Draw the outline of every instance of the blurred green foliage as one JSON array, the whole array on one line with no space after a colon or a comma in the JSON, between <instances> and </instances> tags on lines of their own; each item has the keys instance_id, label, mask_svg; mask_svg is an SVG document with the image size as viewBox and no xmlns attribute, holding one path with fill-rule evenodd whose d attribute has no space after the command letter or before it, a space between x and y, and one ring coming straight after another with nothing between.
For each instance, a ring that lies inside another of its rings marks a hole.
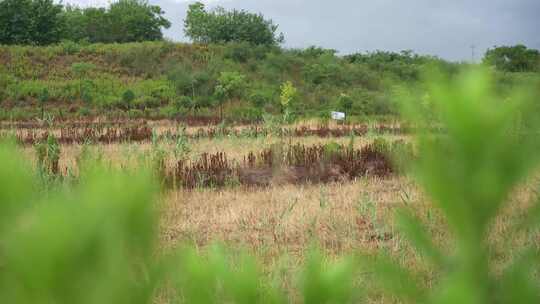
<instances>
[{"instance_id":1,"label":"blurred green foliage","mask_svg":"<svg viewBox=\"0 0 540 304\"><path fill-rule=\"evenodd\" d=\"M508 302L537 303L540 299L540 292L538 276L540 257L533 243L530 248L504 248L512 253L506 267L498 275L488 236L496 218L508 204L513 191L530 177L540 165L540 155L536 152L540 147L538 109L537 105L540 94L537 87L526 85L516 91L509 99L496 95L490 74L484 71L472 71L451 79L438 73L429 73L428 90L434 116L425 115L426 111L416 100L413 93L407 97L401 93L400 98L405 99L404 110L408 117L421 128L417 137L418 159L411 164L413 175L437 208L441 211L454 239L455 248L449 251L437 247L428 232L412 214L412 210L402 210L399 214L401 230L418 252L428 260L438 275L435 285L427 289L414 280L419 274L399 267L386 259L381 259L373 264L382 284L390 292L407 302L454 303L504 303ZM521 223L513 223L519 228L538 216L539 202L533 202L531 212ZM444 135L432 134L432 127L434 123L442 128Z\"/></svg>"}]
</instances>

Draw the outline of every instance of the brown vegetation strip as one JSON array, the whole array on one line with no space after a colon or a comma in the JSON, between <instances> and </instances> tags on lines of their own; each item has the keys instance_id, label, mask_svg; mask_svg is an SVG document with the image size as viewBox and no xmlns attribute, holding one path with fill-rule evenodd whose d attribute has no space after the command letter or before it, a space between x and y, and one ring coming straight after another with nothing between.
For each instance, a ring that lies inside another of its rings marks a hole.
<instances>
[{"instance_id":1,"label":"brown vegetation strip","mask_svg":"<svg viewBox=\"0 0 540 304\"><path fill-rule=\"evenodd\" d=\"M63 120L55 119L52 125L69 128L87 128L109 126L122 126L145 125L149 122L162 121L161 119L149 119L151 118L137 119L128 118L122 119L102 120L99 118L90 118L75 120ZM218 116L186 116L181 118L172 120L165 120L171 123L178 124L184 124L191 127L195 127L216 126L222 123L222 119ZM32 120L22 120L18 121L0 121L0 129L37 129L45 127L45 121ZM235 121L234 125L252 125L257 122L246 120ZM39 106L37 103L35 106Z\"/></svg>"},{"instance_id":2,"label":"brown vegetation strip","mask_svg":"<svg viewBox=\"0 0 540 304\"><path fill-rule=\"evenodd\" d=\"M307 147L300 144L287 147L283 150L276 147L264 150L259 153L250 152L241 163L229 160L224 152L212 154L203 153L197 161L178 161L171 170L167 168L162 169L166 184L173 187L178 187L191 189L201 187L220 187L238 184L250 186L266 186L274 184L324 183L349 180L369 174L382 177L392 174L395 170L386 154L374 145L369 145L359 149L351 149L341 146L331 147L320 145Z\"/></svg>"},{"instance_id":3,"label":"brown vegetation strip","mask_svg":"<svg viewBox=\"0 0 540 304\"><path fill-rule=\"evenodd\" d=\"M392 134L396 135L411 132L410 128L397 126L379 125L371 128L366 125L360 125L358 126L344 126L331 128L326 126L321 126L313 128L303 126L294 128L281 128L277 130L273 130L260 126L253 126L242 128L222 128L218 127L200 128L193 132L182 133L172 129L168 129L159 136L161 139L166 138L175 140L180 136L185 136L192 139L211 138L209 139L227 136L244 137L266 137L273 134L288 137L306 137L310 136L323 137L342 137L351 135L362 136L371 131L378 134ZM75 127L64 127L55 130L25 129L20 129L14 132L17 141L22 144L30 145L45 141L50 134L53 134L61 144L101 143L106 144L125 142L147 142L151 141L154 135L153 130L148 124L144 123L139 125L130 125L126 126L116 125L111 126L95 125L81 128ZM9 131L2 134L7 135Z\"/></svg>"}]
</instances>

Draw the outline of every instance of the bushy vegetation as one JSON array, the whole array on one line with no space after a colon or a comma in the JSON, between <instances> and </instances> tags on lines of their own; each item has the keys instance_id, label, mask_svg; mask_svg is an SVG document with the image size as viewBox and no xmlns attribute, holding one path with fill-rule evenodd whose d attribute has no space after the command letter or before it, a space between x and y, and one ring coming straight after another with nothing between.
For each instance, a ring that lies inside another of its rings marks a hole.
<instances>
[{"instance_id":1,"label":"bushy vegetation","mask_svg":"<svg viewBox=\"0 0 540 304\"><path fill-rule=\"evenodd\" d=\"M340 110L346 112L348 117L391 116L397 114L397 108L391 97L397 86L421 87L421 72L437 65L447 76L455 75L466 66L427 56L421 56L410 52L394 53L382 52L355 54L343 57L336 55L334 51L312 47L304 50L287 50L272 46L255 47L245 43L199 45L152 42L117 44L78 44L68 42L46 47L18 46L0 46L0 101L3 106L2 119L22 119L43 116L38 105L45 88L48 93L44 111L54 116L74 117L82 113L86 115L105 115L111 117L126 117L128 109L140 111L139 116L149 118L180 118L187 115L221 117L228 120L262 121L264 114L293 117L327 117L330 111ZM538 73L524 72L506 72L495 69L492 73L498 90L508 92L518 84L538 77ZM294 100L288 106L282 103L282 89L286 84L295 88ZM127 91L134 93L127 104L123 94Z\"/></svg>"},{"instance_id":2,"label":"bushy vegetation","mask_svg":"<svg viewBox=\"0 0 540 304\"><path fill-rule=\"evenodd\" d=\"M530 49L523 45L517 45L515 46L509 46L495 47L487 51L483 61L488 65L493 66L499 70L507 72L536 72L540 71L540 52L535 49Z\"/></svg>"},{"instance_id":3,"label":"bushy vegetation","mask_svg":"<svg viewBox=\"0 0 540 304\"><path fill-rule=\"evenodd\" d=\"M222 111L225 119L238 120L245 118L253 121L262 120L264 114L279 115L290 113L289 117L316 117L328 115L329 111L342 109L350 116L381 115L394 115L397 109L390 100L393 85L405 82L418 83L418 76L402 76L408 69L407 75L416 74L429 64L445 64L459 69L459 65L422 57L426 63L410 63L405 59L388 63L384 62L375 64L379 60L369 55L362 61L337 56L333 51L314 48L303 50L286 50L271 46L254 47L245 43L202 45L176 44L165 42L152 42L120 44L80 44L68 42L46 47L16 46L0 46L0 89L1 101L4 108L3 118L21 119L42 116L36 105L39 101L39 96L46 87L49 95L44 110L57 117L61 108L65 116L77 116L80 110L90 111L91 115L124 116L127 108L123 93L129 90L135 95L128 108L142 111L144 118L177 118L185 115L216 116ZM296 90L294 100L287 106L281 103L282 87L289 82Z\"/></svg>"}]
</instances>

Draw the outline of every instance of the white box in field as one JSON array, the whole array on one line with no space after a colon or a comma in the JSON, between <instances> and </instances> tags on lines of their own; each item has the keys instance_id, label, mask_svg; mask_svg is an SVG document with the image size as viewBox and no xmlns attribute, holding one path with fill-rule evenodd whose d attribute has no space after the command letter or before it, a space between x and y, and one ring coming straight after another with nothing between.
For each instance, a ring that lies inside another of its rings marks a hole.
<instances>
[{"instance_id":1,"label":"white box in field","mask_svg":"<svg viewBox=\"0 0 540 304\"><path fill-rule=\"evenodd\" d=\"M333 111L331 113L331 118L335 120L345 120L345 113L341 112L337 112Z\"/></svg>"}]
</instances>

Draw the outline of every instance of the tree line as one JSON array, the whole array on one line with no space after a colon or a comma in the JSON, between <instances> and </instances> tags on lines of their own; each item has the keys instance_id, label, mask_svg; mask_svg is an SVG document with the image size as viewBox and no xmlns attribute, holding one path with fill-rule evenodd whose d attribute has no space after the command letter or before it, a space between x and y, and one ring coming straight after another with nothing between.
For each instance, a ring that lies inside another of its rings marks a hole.
<instances>
[{"instance_id":1,"label":"tree line","mask_svg":"<svg viewBox=\"0 0 540 304\"><path fill-rule=\"evenodd\" d=\"M101 43L124 42L153 41L163 39L162 28L169 28L172 24L164 17L164 13L159 6L151 5L146 0L119 0L110 4L108 8L99 8L95 7L81 8L69 5L65 6L56 3L52 0L2 0L0 4L0 44L16 45L45 45L54 44L64 40L69 40L77 42Z\"/></svg>"},{"instance_id":2,"label":"tree line","mask_svg":"<svg viewBox=\"0 0 540 304\"><path fill-rule=\"evenodd\" d=\"M164 12L159 6L149 4L147 0L118 0L113 2L107 7L90 7L84 8L56 3L52 0L0 0L0 44L13 45L48 45L57 43L63 40L78 42L99 43L118 43L163 40L162 29L170 28L171 22L164 17ZM270 20L265 19L262 14L256 14L241 10L227 11L220 7L208 12L203 3L197 2L190 6L185 23L185 32L194 42L205 43L247 42L258 45L276 45L283 41L283 34L277 34L277 26Z\"/></svg>"}]
</instances>

